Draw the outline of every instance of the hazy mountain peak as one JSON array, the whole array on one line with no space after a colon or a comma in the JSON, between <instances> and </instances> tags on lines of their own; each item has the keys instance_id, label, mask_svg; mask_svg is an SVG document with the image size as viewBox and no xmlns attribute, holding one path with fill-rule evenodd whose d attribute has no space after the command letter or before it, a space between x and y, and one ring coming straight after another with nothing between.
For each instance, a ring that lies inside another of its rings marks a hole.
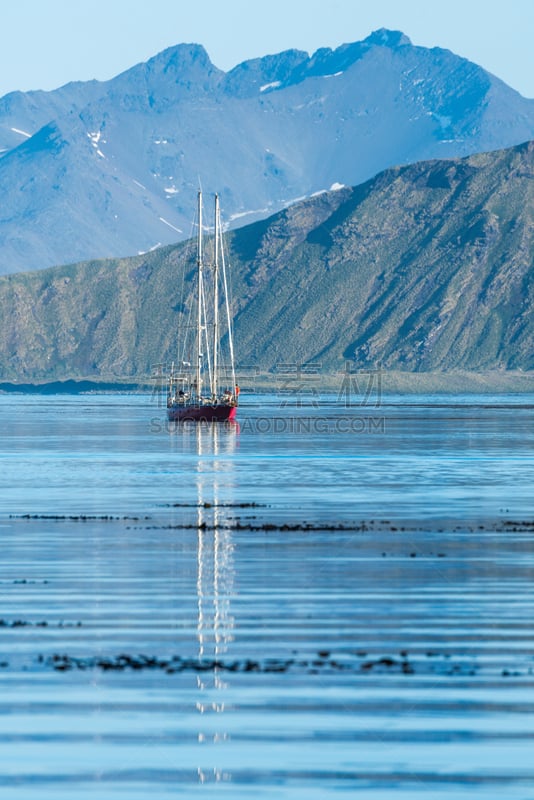
<instances>
[{"instance_id":1,"label":"hazy mountain peak","mask_svg":"<svg viewBox=\"0 0 534 800\"><path fill-rule=\"evenodd\" d=\"M374 32L364 40L341 45L334 50L330 48L320 48L304 63L300 64L292 76L295 83L312 76L319 76L334 75L344 71L366 56L373 47L387 47L393 49L402 46L411 46L411 40L403 33L399 31L393 31L383 28Z\"/></svg>"},{"instance_id":2,"label":"hazy mountain peak","mask_svg":"<svg viewBox=\"0 0 534 800\"><path fill-rule=\"evenodd\" d=\"M370 34L367 38L363 40L363 44L383 46L394 48L406 45L412 45L410 38L400 31L395 30L391 30L384 28L380 28Z\"/></svg>"},{"instance_id":3,"label":"hazy mountain peak","mask_svg":"<svg viewBox=\"0 0 534 800\"><path fill-rule=\"evenodd\" d=\"M206 50L202 45L194 43L183 43L168 48L153 57L146 62L146 71L155 74L174 74L179 77L185 72L198 71L207 73L218 70L212 63Z\"/></svg>"},{"instance_id":4,"label":"hazy mountain peak","mask_svg":"<svg viewBox=\"0 0 534 800\"><path fill-rule=\"evenodd\" d=\"M227 74L224 82L225 88L229 93L241 95L256 94L259 88L263 92L267 88L277 88L292 81L295 71L307 63L309 59L308 53L295 49L291 49L280 53L246 61L238 65Z\"/></svg>"},{"instance_id":5,"label":"hazy mountain peak","mask_svg":"<svg viewBox=\"0 0 534 800\"><path fill-rule=\"evenodd\" d=\"M335 74L343 71L362 58L375 46L394 48L411 44L410 40L404 33L383 28L374 32L363 41L344 44L334 50L328 47L320 48L310 57L306 52L294 49L243 62L234 68L226 77L225 86L229 92L241 95L253 94L258 90L277 89L290 85L299 83L309 77Z\"/></svg>"},{"instance_id":6,"label":"hazy mountain peak","mask_svg":"<svg viewBox=\"0 0 534 800\"><path fill-rule=\"evenodd\" d=\"M212 92L219 82L224 73L213 65L204 47L198 44L191 43L177 45L166 49L148 60L138 64L108 82L108 102L110 98L116 109L149 112L168 109L186 97L197 96Z\"/></svg>"},{"instance_id":7,"label":"hazy mountain peak","mask_svg":"<svg viewBox=\"0 0 534 800\"><path fill-rule=\"evenodd\" d=\"M534 138L534 100L524 99L476 65L446 50L413 46L403 32L380 29L361 41L308 53L294 49L244 62L227 73L214 66L203 46L193 43L176 45L108 81L72 84L48 93L16 93L0 102L0 181L4 198L0 212L0 274L93 257L146 251L183 238L189 229L199 172L207 191L219 191L224 212L234 225L262 217L299 199L338 185L357 185L389 166L433 158L463 155L512 145Z\"/></svg>"},{"instance_id":8,"label":"hazy mountain peak","mask_svg":"<svg viewBox=\"0 0 534 800\"><path fill-rule=\"evenodd\" d=\"M139 63L109 82L113 95L119 97L122 93L137 95L142 98L149 94L151 98L151 106L158 104L156 95L160 95L166 104L174 98L176 90L181 88L196 93L210 90L223 73L213 65L204 46L193 43L184 43L167 48L145 62Z\"/></svg>"}]
</instances>

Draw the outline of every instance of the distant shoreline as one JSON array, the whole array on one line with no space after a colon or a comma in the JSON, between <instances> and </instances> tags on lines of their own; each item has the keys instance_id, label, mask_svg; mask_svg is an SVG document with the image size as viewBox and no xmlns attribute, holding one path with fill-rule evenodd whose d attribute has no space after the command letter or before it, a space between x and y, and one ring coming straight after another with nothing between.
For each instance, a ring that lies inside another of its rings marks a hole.
<instances>
[{"instance_id":1,"label":"distant shoreline","mask_svg":"<svg viewBox=\"0 0 534 800\"><path fill-rule=\"evenodd\" d=\"M87 380L67 379L36 383L0 382L0 394L14 393L27 394L63 394L104 393L148 391L148 386L144 383L131 382L127 383L120 382L100 381L96 379Z\"/></svg>"},{"instance_id":2,"label":"distant shoreline","mask_svg":"<svg viewBox=\"0 0 534 800\"><path fill-rule=\"evenodd\" d=\"M393 394L447 394L534 393L534 371L497 371L479 372L457 371L446 373L415 373L385 370L380 372L360 370L353 373L295 374L263 373L251 376L237 376L240 387L245 393L272 392L289 394L293 391L304 394L337 393L343 391L344 381L354 387L352 382L357 382L362 392L365 381L373 380L372 394L380 393L385 396ZM45 395L95 393L152 393L156 385L154 380L130 378L126 381L91 377L87 378L66 378L61 380L28 382L0 381L0 394L40 394Z\"/></svg>"}]
</instances>

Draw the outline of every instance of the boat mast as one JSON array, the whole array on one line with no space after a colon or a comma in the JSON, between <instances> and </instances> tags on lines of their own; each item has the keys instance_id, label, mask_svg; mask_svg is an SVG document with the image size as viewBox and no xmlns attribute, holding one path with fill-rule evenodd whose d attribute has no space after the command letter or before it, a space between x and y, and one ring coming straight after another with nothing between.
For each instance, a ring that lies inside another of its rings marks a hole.
<instances>
[{"instance_id":1,"label":"boat mast","mask_svg":"<svg viewBox=\"0 0 534 800\"><path fill-rule=\"evenodd\" d=\"M196 385L197 396L200 397L201 393L202 333L202 317L203 295L203 282L202 227L202 193L200 189L198 192L198 225L197 248L197 265L198 287L197 331L197 342Z\"/></svg>"},{"instance_id":2,"label":"boat mast","mask_svg":"<svg viewBox=\"0 0 534 800\"><path fill-rule=\"evenodd\" d=\"M219 291L219 248L220 226L219 197L215 193L215 232L214 255L214 319L213 342L213 370L212 395L214 399L217 397L218 387L218 366L219 344L218 338L219 336L219 324L218 309L219 299L218 295Z\"/></svg>"},{"instance_id":3,"label":"boat mast","mask_svg":"<svg viewBox=\"0 0 534 800\"><path fill-rule=\"evenodd\" d=\"M235 365L232 326L232 319L230 309L230 303L228 289L224 251L224 247L221 246L221 255L222 279L225 303L226 311L226 318L228 329L228 337L230 361L232 380L232 385L235 389L236 384ZM223 244L221 240L221 245Z\"/></svg>"}]
</instances>

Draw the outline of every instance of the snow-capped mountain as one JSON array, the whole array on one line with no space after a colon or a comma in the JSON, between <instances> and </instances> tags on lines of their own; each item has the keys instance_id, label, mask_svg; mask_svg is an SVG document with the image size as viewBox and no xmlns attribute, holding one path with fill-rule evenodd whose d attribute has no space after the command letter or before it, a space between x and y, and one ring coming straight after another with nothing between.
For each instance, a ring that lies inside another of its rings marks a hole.
<instances>
[{"instance_id":1,"label":"snow-capped mountain","mask_svg":"<svg viewBox=\"0 0 534 800\"><path fill-rule=\"evenodd\" d=\"M534 139L534 104L479 67L447 50L415 47L403 33L381 30L362 41L309 54L294 50L242 63L227 73L216 68L201 45L178 45L106 82L73 83L51 92L12 93L0 99L0 253L0 274L88 259L137 254L190 236L196 190L200 183L206 192L219 191L228 223L236 225L266 216L299 199L336 186L359 184L388 166L492 150Z\"/></svg>"}]
</instances>

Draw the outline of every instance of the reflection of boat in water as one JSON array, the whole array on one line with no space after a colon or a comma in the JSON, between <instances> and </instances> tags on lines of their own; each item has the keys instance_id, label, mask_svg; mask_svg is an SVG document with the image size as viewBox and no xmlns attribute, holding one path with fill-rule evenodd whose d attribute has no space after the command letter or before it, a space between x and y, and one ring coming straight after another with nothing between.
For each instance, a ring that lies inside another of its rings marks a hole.
<instances>
[{"instance_id":1,"label":"reflection of boat in water","mask_svg":"<svg viewBox=\"0 0 534 800\"><path fill-rule=\"evenodd\" d=\"M187 631L186 638L191 638L191 665L197 665L193 698L196 715L196 731L198 743L210 745L225 743L230 739L226 714L232 674L227 665L234 662L233 650L235 621L232 605L236 595L233 522L235 518L235 456L239 440L238 423L234 421L221 424L188 423L171 426L170 444L175 455L180 461L186 458L190 466L187 481L176 482L177 507L181 506L177 519L186 523L184 546L192 545L184 565L188 589L194 591L195 609L185 602L188 615L182 622ZM197 772L199 784L219 783L230 779L229 770L213 763L214 751L208 746L197 751ZM195 563L188 559L194 553ZM176 609L181 618L181 606Z\"/></svg>"},{"instance_id":2,"label":"reflection of boat in water","mask_svg":"<svg viewBox=\"0 0 534 800\"><path fill-rule=\"evenodd\" d=\"M231 319L227 279L221 228L218 195L215 196L215 219L214 252L212 262L204 261L202 231L202 192L198 192L198 221L196 287L196 319L192 325L186 325L182 344L183 348L180 370L175 370L174 363L168 381L167 414L169 421L225 421L234 419L237 411L239 388L236 383ZM223 364L222 339L223 326L228 362ZM222 327L219 314L221 301L225 311L225 323ZM193 332L193 336L186 335Z\"/></svg>"},{"instance_id":3,"label":"reflection of boat in water","mask_svg":"<svg viewBox=\"0 0 534 800\"><path fill-rule=\"evenodd\" d=\"M225 491L233 482L232 461L224 456L231 455L235 447L235 432L229 426L213 425L197 425L189 427L196 438L198 459L196 472L197 504L197 624L198 662L204 664L214 664L228 657L228 649L234 637L234 620L231 608L231 600L234 594L234 569L232 532L228 525L228 510ZM225 703L227 684L222 671L216 666L212 669L197 672L198 699L195 706L202 719L199 723L198 742L224 742L228 737L222 715L226 709ZM198 766L199 783L218 782L225 778L219 769Z\"/></svg>"}]
</instances>

